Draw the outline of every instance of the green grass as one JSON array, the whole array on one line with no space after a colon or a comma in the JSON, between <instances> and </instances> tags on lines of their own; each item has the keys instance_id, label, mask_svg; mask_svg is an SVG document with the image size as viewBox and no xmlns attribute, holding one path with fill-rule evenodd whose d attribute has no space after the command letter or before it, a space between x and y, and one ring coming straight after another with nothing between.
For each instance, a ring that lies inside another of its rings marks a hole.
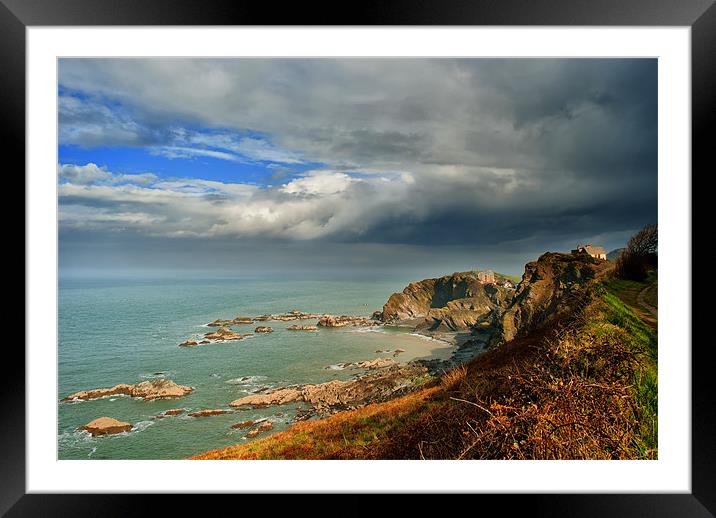
<instances>
[{"instance_id":1,"label":"green grass","mask_svg":"<svg viewBox=\"0 0 716 518\"><path fill-rule=\"evenodd\" d=\"M635 390L637 419L640 424L641 443L637 445L643 456L647 458L649 450L657 450L658 420L658 374L657 370L658 350L657 334L615 293L620 289L622 295L625 289L630 290L632 281L612 281L605 284L605 288L599 291L600 296L606 306L605 321L624 331L624 339L631 350L644 358L639 367L634 370L632 380Z\"/></svg>"}]
</instances>

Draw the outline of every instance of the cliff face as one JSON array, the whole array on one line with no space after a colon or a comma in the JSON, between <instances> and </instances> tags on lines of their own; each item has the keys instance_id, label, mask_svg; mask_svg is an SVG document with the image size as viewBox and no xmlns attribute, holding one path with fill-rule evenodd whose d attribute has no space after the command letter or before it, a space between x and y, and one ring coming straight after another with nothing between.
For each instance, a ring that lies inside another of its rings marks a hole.
<instances>
[{"instance_id":1,"label":"cliff face","mask_svg":"<svg viewBox=\"0 0 716 518\"><path fill-rule=\"evenodd\" d=\"M508 291L500 286L484 285L478 280L475 272L462 272L434 279L428 279L410 284L400 293L394 293L383 307L381 318L385 323L399 323L413 325L419 328L435 330L462 330L470 328L483 321L490 321L496 308L504 304L509 298Z\"/></svg>"},{"instance_id":2,"label":"cliff face","mask_svg":"<svg viewBox=\"0 0 716 518\"><path fill-rule=\"evenodd\" d=\"M522 280L518 285L510 304L504 312L500 321L503 342L525 335L568 308L571 296L583 289L584 285L593 279L600 263L586 254L577 255L557 253L545 253L535 261L527 263Z\"/></svg>"},{"instance_id":3,"label":"cliff face","mask_svg":"<svg viewBox=\"0 0 716 518\"><path fill-rule=\"evenodd\" d=\"M585 254L545 253L535 261L528 263L521 281L515 290L506 289L499 285L482 284L474 272L462 272L434 279L428 279L409 284L401 293L393 293L378 316L383 322L414 326L419 329L447 331L469 330L481 326L488 326L495 330L494 337L495 342L503 342L527 334L549 319L568 307L571 296L593 279L601 263Z\"/></svg>"}]
</instances>

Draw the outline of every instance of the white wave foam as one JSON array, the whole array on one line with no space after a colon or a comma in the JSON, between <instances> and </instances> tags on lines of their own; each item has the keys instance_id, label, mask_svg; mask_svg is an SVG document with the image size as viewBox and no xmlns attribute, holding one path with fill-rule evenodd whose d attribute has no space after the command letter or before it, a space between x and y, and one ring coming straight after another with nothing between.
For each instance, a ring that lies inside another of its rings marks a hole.
<instances>
[{"instance_id":1,"label":"white wave foam","mask_svg":"<svg viewBox=\"0 0 716 518\"><path fill-rule=\"evenodd\" d=\"M140 432L155 424L156 421L140 421L133 425L131 432ZM130 432L128 432L123 432L123 434L126 434Z\"/></svg>"},{"instance_id":2,"label":"white wave foam","mask_svg":"<svg viewBox=\"0 0 716 518\"><path fill-rule=\"evenodd\" d=\"M385 334L386 332L382 326L373 326L371 327L357 327L349 330L349 332L354 333L381 333Z\"/></svg>"},{"instance_id":3,"label":"white wave foam","mask_svg":"<svg viewBox=\"0 0 716 518\"><path fill-rule=\"evenodd\" d=\"M267 376L256 375L258 376L246 376L239 378L230 379L225 381L225 383L233 385L250 385L258 383L261 380L267 379Z\"/></svg>"}]
</instances>

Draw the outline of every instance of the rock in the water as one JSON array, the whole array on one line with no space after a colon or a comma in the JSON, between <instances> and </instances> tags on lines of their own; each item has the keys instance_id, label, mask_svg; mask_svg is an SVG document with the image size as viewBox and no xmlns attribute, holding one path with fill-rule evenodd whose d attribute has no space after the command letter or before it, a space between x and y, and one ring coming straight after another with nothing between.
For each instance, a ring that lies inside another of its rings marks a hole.
<instances>
[{"instance_id":1,"label":"rock in the water","mask_svg":"<svg viewBox=\"0 0 716 518\"><path fill-rule=\"evenodd\" d=\"M86 431L93 436L108 435L120 433L132 430L132 425L129 423L120 421L110 417L105 416L96 419L79 428L80 431Z\"/></svg>"},{"instance_id":2,"label":"rock in the water","mask_svg":"<svg viewBox=\"0 0 716 518\"><path fill-rule=\"evenodd\" d=\"M231 412L230 410L220 409L213 409L211 410L203 410L194 412L187 414L190 417L201 417L217 415L225 414Z\"/></svg>"},{"instance_id":3,"label":"rock in the water","mask_svg":"<svg viewBox=\"0 0 716 518\"><path fill-rule=\"evenodd\" d=\"M99 399L106 396L119 395L125 395L136 398L141 398L148 400L182 397L191 393L194 389L191 387L178 385L173 380L153 380L142 382L134 385L126 384L119 384L109 388L102 388L78 392L65 397L62 401Z\"/></svg>"},{"instance_id":4,"label":"rock in the water","mask_svg":"<svg viewBox=\"0 0 716 518\"><path fill-rule=\"evenodd\" d=\"M381 322L363 317L355 316L349 316L343 315L339 316L325 315L318 320L318 326L325 327L336 327L359 326L376 326L381 325Z\"/></svg>"},{"instance_id":5,"label":"rock in the water","mask_svg":"<svg viewBox=\"0 0 716 518\"><path fill-rule=\"evenodd\" d=\"M185 410L183 409L170 409L172 410L167 410L161 413L154 416L154 419L161 419L165 417L177 415L179 415L185 412Z\"/></svg>"},{"instance_id":6,"label":"rock in the water","mask_svg":"<svg viewBox=\"0 0 716 518\"><path fill-rule=\"evenodd\" d=\"M292 325L285 328L288 330L300 330L311 331L315 331L318 329L317 326L313 325Z\"/></svg>"},{"instance_id":7,"label":"rock in the water","mask_svg":"<svg viewBox=\"0 0 716 518\"><path fill-rule=\"evenodd\" d=\"M273 329L271 327L265 326L259 326L255 328L254 332L257 333L269 333L273 332Z\"/></svg>"},{"instance_id":8,"label":"rock in the water","mask_svg":"<svg viewBox=\"0 0 716 518\"><path fill-rule=\"evenodd\" d=\"M282 321L300 320L311 319L316 319L321 317L321 315L306 313L294 310L284 314L270 315L263 315L255 317L254 318L255 321L269 321L267 320Z\"/></svg>"},{"instance_id":9,"label":"rock in the water","mask_svg":"<svg viewBox=\"0 0 716 518\"><path fill-rule=\"evenodd\" d=\"M218 319L206 325L208 326L213 327L223 327L240 324L249 324L253 322L253 318L244 316L238 316L233 319L227 320L222 319Z\"/></svg>"},{"instance_id":10,"label":"rock in the water","mask_svg":"<svg viewBox=\"0 0 716 518\"><path fill-rule=\"evenodd\" d=\"M243 334L237 333L232 330L225 327L220 327L219 329L213 332L207 333L204 336L205 339L211 340L217 342L231 341L236 340L240 340L248 336L251 336L251 334Z\"/></svg>"},{"instance_id":11,"label":"rock in the water","mask_svg":"<svg viewBox=\"0 0 716 518\"><path fill-rule=\"evenodd\" d=\"M241 429L250 427L254 425L256 423L253 421L243 421L245 422L240 422L232 425L231 428L234 429Z\"/></svg>"},{"instance_id":12,"label":"rock in the water","mask_svg":"<svg viewBox=\"0 0 716 518\"><path fill-rule=\"evenodd\" d=\"M283 388L267 394L255 394L249 395L231 402L229 406L238 407L248 405L254 406L267 405L278 405L288 403L294 401L300 401L302 398L302 391L298 388Z\"/></svg>"},{"instance_id":13,"label":"rock in the water","mask_svg":"<svg viewBox=\"0 0 716 518\"><path fill-rule=\"evenodd\" d=\"M271 421L267 421L259 426L259 427L247 433L246 437L251 438L256 436L260 433L271 430L273 428L273 424Z\"/></svg>"},{"instance_id":14,"label":"rock in the water","mask_svg":"<svg viewBox=\"0 0 716 518\"><path fill-rule=\"evenodd\" d=\"M193 340L188 340L184 342L178 344L179 346L190 347L198 345L198 342Z\"/></svg>"},{"instance_id":15,"label":"rock in the water","mask_svg":"<svg viewBox=\"0 0 716 518\"><path fill-rule=\"evenodd\" d=\"M400 354L406 351L405 350L400 348L399 348L394 351L392 356L395 357L396 357Z\"/></svg>"}]
</instances>

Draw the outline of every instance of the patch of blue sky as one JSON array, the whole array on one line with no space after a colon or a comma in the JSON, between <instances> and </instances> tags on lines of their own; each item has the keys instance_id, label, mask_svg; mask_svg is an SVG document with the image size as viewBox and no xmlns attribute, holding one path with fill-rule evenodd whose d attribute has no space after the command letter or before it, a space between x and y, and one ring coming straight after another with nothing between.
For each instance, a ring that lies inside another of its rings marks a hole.
<instances>
[{"instance_id":1,"label":"patch of blue sky","mask_svg":"<svg viewBox=\"0 0 716 518\"><path fill-rule=\"evenodd\" d=\"M163 179L176 178L190 178L217 181L228 183L247 183L261 186L282 184L309 170L322 168L323 164L312 162L296 164L285 164L266 161L232 161L209 156L177 156L173 158L157 153L150 148L138 147L107 147L85 148L74 145L60 145L58 149L58 160L60 164L84 165L94 163L116 174L131 174L152 173Z\"/></svg>"}]
</instances>

